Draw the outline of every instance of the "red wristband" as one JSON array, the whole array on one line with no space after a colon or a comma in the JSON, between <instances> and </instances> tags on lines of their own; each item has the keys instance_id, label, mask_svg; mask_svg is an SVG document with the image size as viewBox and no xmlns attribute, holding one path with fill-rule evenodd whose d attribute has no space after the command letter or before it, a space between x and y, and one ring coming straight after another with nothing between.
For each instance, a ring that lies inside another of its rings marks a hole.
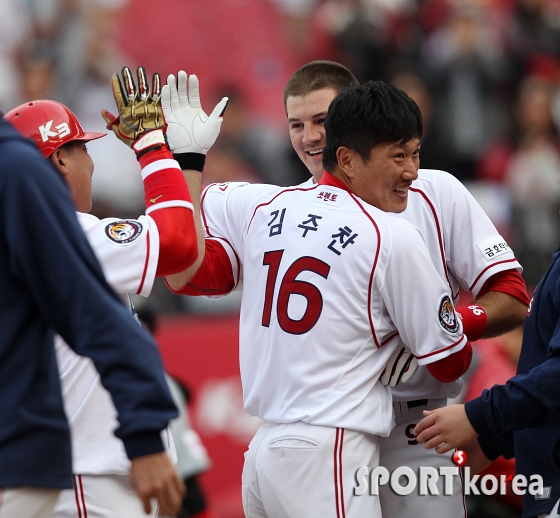
<instances>
[{"instance_id":1,"label":"red wristband","mask_svg":"<svg viewBox=\"0 0 560 518\"><path fill-rule=\"evenodd\" d=\"M484 333L487 323L487 315L485 311L481 306L474 304L470 304L456 309L457 312L461 317L464 333L470 341L475 341L481 338Z\"/></svg>"}]
</instances>

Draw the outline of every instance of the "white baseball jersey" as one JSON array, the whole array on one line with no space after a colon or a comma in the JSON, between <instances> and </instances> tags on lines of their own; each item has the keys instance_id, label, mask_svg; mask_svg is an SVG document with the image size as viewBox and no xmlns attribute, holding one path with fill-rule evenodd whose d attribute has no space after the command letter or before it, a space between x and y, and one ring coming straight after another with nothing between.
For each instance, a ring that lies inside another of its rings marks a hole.
<instances>
[{"instance_id":1,"label":"white baseball jersey","mask_svg":"<svg viewBox=\"0 0 560 518\"><path fill-rule=\"evenodd\" d=\"M117 426L117 413L109 393L101 384L98 372L90 359L76 354L58 335L55 344L65 410L70 426L72 442L73 472L80 474L127 474L130 466L123 444L112 432ZM147 296L151 290L155 277L159 252L159 234L156 224L150 216L142 216L137 220L121 220L114 218L99 219L89 214L77 213L78 219L101 265L108 282L117 293L123 294L123 301L133 310L127 293L136 293ZM168 430L163 430L162 437L165 447L172 452L171 456L174 461L174 447Z\"/></svg>"},{"instance_id":2,"label":"white baseball jersey","mask_svg":"<svg viewBox=\"0 0 560 518\"><path fill-rule=\"evenodd\" d=\"M453 301L457 302L460 288L470 292L476 297L485 282L492 276L505 270L516 269L521 273L522 268L507 243L497 230L487 215L465 187L452 175L443 171L420 169L418 178L409 190L408 203L406 210L396 216L411 222L420 232L427 246L434 266L453 294ZM462 379L451 383L442 383L431 376L426 368L421 366L410 380L393 388L393 400L404 401L444 397L456 397L462 388Z\"/></svg>"},{"instance_id":3,"label":"white baseball jersey","mask_svg":"<svg viewBox=\"0 0 560 518\"><path fill-rule=\"evenodd\" d=\"M368 205L346 190L329 185L283 188L267 185L221 184L209 187L203 194L202 207L204 225L208 236L219 236L230 257L232 273L242 270L243 290L240 320L240 365L246 411L270 423L302 422L349 429L387 436L393 424L391 391L377 381L395 346L397 333L424 365L442 359L462 349L467 341L453 307L449 286L435 270L420 233L407 222Z\"/></svg>"}]
</instances>

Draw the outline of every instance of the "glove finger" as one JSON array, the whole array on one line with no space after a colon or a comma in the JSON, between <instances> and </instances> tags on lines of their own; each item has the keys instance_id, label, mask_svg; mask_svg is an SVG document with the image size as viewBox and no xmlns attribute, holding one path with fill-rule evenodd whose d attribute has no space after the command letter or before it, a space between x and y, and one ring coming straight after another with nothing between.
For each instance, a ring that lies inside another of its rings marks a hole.
<instances>
[{"instance_id":1,"label":"glove finger","mask_svg":"<svg viewBox=\"0 0 560 518\"><path fill-rule=\"evenodd\" d=\"M177 81L178 79L178 88L177 86L178 94L178 99L181 106L188 107L189 105L189 99L187 89L187 83L188 77L185 71L181 70L178 74Z\"/></svg>"},{"instance_id":2,"label":"glove finger","mask_svg":"<svg viewBox=\"0 0 560 518\"><path fill-rule=\"evenodd\" d=\"M136 87L133 80L131 70L126 66L122 68L122 73L124 85L124 90L122 90L128 102L132 101L136 96L137 90L136 92Z\"/></svg>"},{"instance_id":3,"label":"glove finger","mask_svg":"<svg viewBox=\"0 0 560 518\"><path fill-rule=\"evenodd\" d=\"M148 81L145 68L142 66L137 67L138 88L139 98L143 100L147 99L148 93Z\"/></svg>"},{"instance_id":4,"label":"glove finger","mask_svg":"<svg viewBox=\"0 0 560 518\"><path fill-rule=\"evenodd\" d=\"M393 388L400 382L404 371L410 362L412 357L412 356L407 350L403 348L402 352L393 368L391 379L389 386Z\"/></svg>"},{"instance_id":5,"label":"glove finger","mask_svg":"<svg viewBox=\"0 0 560 518\"><path fill-rule=\"evenodd\" d=\"M159 74L160 73L154 73L153 76L152 81L151 98L153 101L157 101L160 97L162 92L161 83L161 78Z\"/></svg>"},{"instance_id":6,"label":"glove finger","mask_svg":"<svg viewBox=\"0 0 560 518\"><path fill-rule=\"evenodd\" d=\"M171 90L169 85L164 85L161 94L161 103L162 109L166 118L167 119L171 113Z\"/></svg>"},{"instance_id":7,"label":"glove finger","mask_svg":"<svg viewBox=\"0 0 560 518\"><path fill-rule=\"evenodd\" d=\"M119 113L128 105L128 99L124 94L124 90L120 78L118 74L114 74L111 78L111 83L114 97Z\"/></svg>"},{"instance_id":8,"label":"glove finger","mask_svg":"<svg viewBox=\"0 0 560 518\"><path fill-rule=\"evenodd\" d=\"M169 90L170 96L170 109L173 111L177 111L181 108L180 104L179 97L177 89L177 84L175 76L171 73L167 78L167 85Z\"/></svg>"},{"instance_id":9,"label":"glove finger","mask_svg":"<svg viewBox=\"0 0 560 518\"><path fill-rule=\"evenodd\" d=\"M228 101L229 103L229 99L228 97L224 97L215 107L211 114L209 118L210 120L214 120L223 117L223 115L227 107Z\"/></svg>"},{"instance_id":10,"label":"glove finger","mask_svg":"<svg viewBox=\"0 0 560 518\"><path fill-rule=\"evenodd\" d=\"M401 378L400 382L403 383L407 382L414 374L418 368L418 363L416 357L412 357L411 361L408 367L402 375Z\"/></svg>"},{"instance_id":11,"label":"glove finger","mask_svg":"<svg viewBox=\"0 0 560 518\"><path fill-rule=\"evenodd\" d=\"M113 124L118 124L119 120L119 117L116 117L105 109L101 109L101 115L107 124L106 127L108 129L112 129Z\"/></svg>"},{"instance_id":12,"label":"glove finger","mask_svg":"<svg viewBox=\"0 0 560 518\"><path fill-rule=\"evenodd\" d=\"M199 88L199 81L197 75L191 74L188 79L188 100L191 107L197 109L201 107Z\"/></svg>"}]
</instances>

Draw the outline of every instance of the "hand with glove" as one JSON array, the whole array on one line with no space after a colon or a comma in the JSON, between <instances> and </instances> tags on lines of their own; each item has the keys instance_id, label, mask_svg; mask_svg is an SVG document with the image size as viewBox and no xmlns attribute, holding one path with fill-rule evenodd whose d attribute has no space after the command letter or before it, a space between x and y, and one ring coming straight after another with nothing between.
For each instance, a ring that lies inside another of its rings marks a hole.
<instances>
[{"instance_id":1,"label":"hand with glove","mask_svg":"<svg viewBox=\"0 0 560 518\"><path fill-rule=\"evenodd\" d=\"M225 96L216 106L209 117L201 108L198 79L196 75L188 75L183 71L179 71L177 78L173 75L168 75L167 84L163 88L161 102L167 125L166 133L169 145L175 158L183 170L190 169L202 172L207 152L216 140L223 120L222 116L229 100Z\"/></svg>"},{"instance_id":2,"label":"hand with glove","mask_svg":"<svg viewBox=\"0 0 560 518\"><path fill-rule=\"evenodd\" d=\"M119 113L117 117L103 109L101 113L107 124L107 128L113 131L118 138L134 150L139 158L146 151L166 145L164 131L166 126L161 104L161 82L159 74L155 73L153 77L151 90L149 90L147 76L144 67L138 67L137 71L138 83L138 89L136 87L129 67L123 67L122 72L122 83L118 74L114 74L111 79L113 93Z\"/></svg>"},{"instance_id":3,"label":"hand with glove","mask_svg":"<svg viewBox=\"0 0 560 518\"><path fill-rule=\"evenodd\" d=\"M410 349L400 342L388 361L386 366L380 378L380 382L384 385L389 385L390 387L394 387L399 383L404 383L409 380L416 371L418 367L418 363L416 358L412 353Z\"/></svg>"}]
</instances>

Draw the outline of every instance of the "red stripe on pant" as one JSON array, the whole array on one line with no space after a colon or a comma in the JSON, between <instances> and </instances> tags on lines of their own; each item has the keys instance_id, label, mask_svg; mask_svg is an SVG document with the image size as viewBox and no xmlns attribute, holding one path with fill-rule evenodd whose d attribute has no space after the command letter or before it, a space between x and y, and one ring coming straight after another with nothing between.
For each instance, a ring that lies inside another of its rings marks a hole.
<instances>
[{"instance_id":1,"label":"red stripe on pant","mask_svg":"<svg viewBox=\"0 0 560 518\"><path fill-rule=\"evenodd\" d=\"M74 488L75 496L78 514L78 518L87 518L87 510L85 501L85 497L83 489L82 479L82 475L73 475Z\"/></svg>"},{"instance_id":2,"label":"red stripe on pant","mask_svg":"<svg viewBox=\"0 0 560 518\"><path fill-rule=\"evenodd\" d=\"M343 445L344 429L336 428L336 436L334 450L334 474L335 494L337 518L345 518L344 496L343 489L342 460L342 451Z\"/></svg>"}]
</instances>

